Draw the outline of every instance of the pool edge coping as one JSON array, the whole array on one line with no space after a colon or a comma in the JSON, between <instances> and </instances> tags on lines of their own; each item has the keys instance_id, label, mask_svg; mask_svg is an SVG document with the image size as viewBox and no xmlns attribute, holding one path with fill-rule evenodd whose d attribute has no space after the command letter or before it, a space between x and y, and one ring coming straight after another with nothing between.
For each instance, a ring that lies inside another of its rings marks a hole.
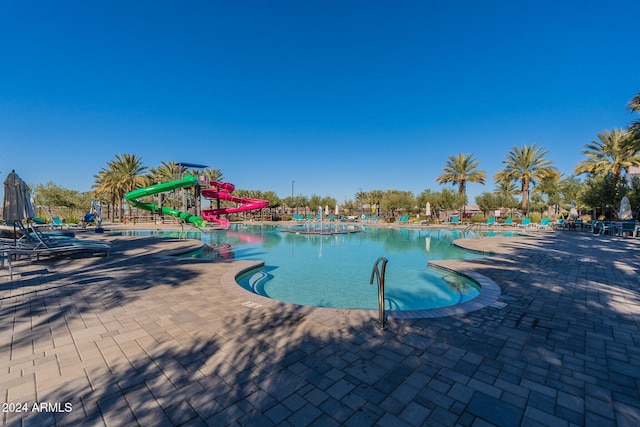
<instances>
[{"instance_id":1,"label":"pool edge coping","mask_svg":"<svg viewBox=\"0 0 640 427\"><path fill-rule=\"evenodd\" d=\"M418 310L384 310L388 317L399 319L434 318L462 315L488 307L495 303L501 294L501 287L491 279L473 270L459 270L435 264L429 263L430 267L448 271L469 278L481 287L479 295L468 301L452 306L438 308ZM237 277L252 270L259 268L265 265L264 261L238 260L225 272L221 276L219 280L221 285L228 291L240 298L249 298L244 304L252 304L256 307L272 307L286 305L297 310L304 309L316 311L347 312L360 312L377 316L378 309L346 309L306 306L273 299L254 293L240 286L236 281Z\"/></svg>"}]
</instances>

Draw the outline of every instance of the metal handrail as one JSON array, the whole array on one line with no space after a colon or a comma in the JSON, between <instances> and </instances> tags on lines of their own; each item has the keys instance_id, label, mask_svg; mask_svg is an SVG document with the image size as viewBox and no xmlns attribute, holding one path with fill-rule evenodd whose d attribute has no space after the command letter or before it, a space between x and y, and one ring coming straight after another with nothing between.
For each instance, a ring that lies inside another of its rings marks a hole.
<instances>
[{"instance_id":1,"label":"metal handrail","mask_svg":"<svg viewBox=\"0 0 640 427\"><path fill-rule=\"evenodd\" d=\"M385 284L385 277L386 265L388 261L385 257L379 257L375 262L372 271L370 281L370 285L373 285L374 276L377 276L378 288L378 301L380 329L384 330L386 329L385 320L385 300L384 296ZM377 267L380 262L382 262L381 270Z\"/></svg>"}]
</instances>

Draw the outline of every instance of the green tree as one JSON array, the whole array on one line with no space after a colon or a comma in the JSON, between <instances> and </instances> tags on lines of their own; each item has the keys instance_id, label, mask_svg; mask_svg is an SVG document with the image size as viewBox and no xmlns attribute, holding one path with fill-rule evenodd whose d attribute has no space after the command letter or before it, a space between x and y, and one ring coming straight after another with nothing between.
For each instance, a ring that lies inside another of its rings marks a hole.
<instances>
[{"instance_id":1,"label":"green tree","mask_svg":"<svg viewBox=\"0 0 640 427\"><path fill-rule=\"evenodd\" d=\"M463 154L461 153L454 156L449 156L448 160L443 169L444 173L438 176L435 180L440 184L445 184L450 183L458 186L459 200L461 207L461 211L464 212L464 207L466 203L466 191L467 183L485 183L486 175L484 171L478 170L479 162L475 159L471 153Z\"/></svg>"},{"instance_id":2,"label":"green tree","mask_svg":"<svg viewBox=\"0 0 640 427\"><path fill-rule=\"evenodd\" d=\"M440 193L439 202L439 210L452 210L457 208L459 200L459 196L458 193L451 189L447 188L443 188Z\"/></svg>"},{"instance_id":3,"label":"green tree","mask_svg":"<svg viewBox=\"0 0 640 427\"><path fill-rule=\"evenodd\" d=\"M536 210L544 210L545 208L549 208L548 217L552 216L551 209L555 213L560 203L560 191L559 187L560 175L550 175L545 177L544 177L534 191L534 195L541 196L537 200L542 207L538 206L535 207Z\"/></svg>"},{"instance_id":4,"label":"green tree","mask_svg":"<svg viewBox=\"0 0 640 427\"><path fill-rule=\"evenodd\" d=\"M115 160L107 163L107 168L103 168L95 178L96 198L105 193L111 194L112 200L117 200L121 219L123 214L124 196L126 193L149 184L149 178L145 174L147 168L143 166L141 158L134 154L117 154Z\"/></svg>"},{"instance_id":5,"label":"green tree","mask_svg":"<svg viewBox=\"0 0 640 427\"><path fill-rule=\"evenodd\" d=\"M605 216L610 217L615 210L612 204L612 195L616 190L616 185L612 174L608 174L604 175L597 175L588 177L579 195L579 203L587 209L599 209L600 214Z\"/></svg>"},{"instance_id":6,"label":"green tree","mask_svg":"<svg viewBox=\"0 0 640 427\"><path fill-rule=\"evenodd\" d=\"M408 213L415 204L415 199L412 192L408 191L396 190L389 190L385 192L381 202L382 209L391 212L391 216L395 216L396 210L406 210Z\"/></svg>"},{"instance_id":7,"label":"green tree","mask_svg":"<svg viewBox=\"0 0 640 427\"><path fill-rule=\"evenodd\" d=\"M197 174L205 177L207 181L204 186L208 186L211 181L223 182L224 180L224 176L220 169L208 168L207 168Z\"/></svg>"},{"instance_id":8,"label":"green tree","mask_svg":"<svg viewBox=\"0 0 640 427\"><path fill-rule=\"evenodd\" d=\"M320 196L315 194L313 194L310 198L308 204L309 208L313 211L317 211L318 209L321 205L322 200Z\"/></svg>"},{"instance_id":9,"label":"green tree","mask_svg":"<svg viewBox=\"0 0 640 427\"><path fill-rule=\"evenodd\" d=\"M357 207L361 215L364 211L364 205L368 203L369 198L369 194L368 193L363 191L360 191L355 194L355 201L358 205Z\"/></svg>"},{"instance_id":10,"label":"green tree","mask_svg":"<svg viewBox=\"0 0 640 427\"><path fill-rule=\"evenodd\" d=\"M558 186L560 194L560 203L561 207L568 210L570 207L572 202L577 202L581 199L579 196L584 186L583 182L574 175L572 175L559 181Z\"/></svg>"},{"instance_id":11,"label":"green tree","mask_svg":"<svg viewBox=\"0 0 640 427\"><path fill-rule=\"evenodd\" d=\"M611 196L611 203L618 202L621 188L623 172L626 173L631 166L640 166L640 154L634 140L633 135L630 131L614 129L611 132L607 131L597 134L598 140L585 145L585 150L581 151L587 158L579 162L574 171L575 174L590 174L593 176L600 175L611 174L614 187L614 190Z\"/></svg>"},{"instance_id":12,"label":"green tree","mask_svg":"<svg viewBox=\"0 0 640 427\"><path fill-rule=\"evenodd\" d=\"M505 208L509 209L511 213L518 206L518 202L514 196L518 192L514 181L506 181L504 182L498 182L494 190L494 194L499 207Z\"/></svg>"},{"instance_id":13,"label":"green tree","mask_svg":"<svg viewBox=\"0 0 640 427\"><path fill-rule=\"evenodd\" d=\"M155 184L161 183L168 182L180 179L187 173L187 168L175 162L165 162L163 161L159 167L155 168L150 168L148 176L150 181Z\"/></svg>"},{"instance_id":14,"label":"green tree","mask_svg":"<svg viewBox=\"0 0 640 427\"><path fill-rule=\"evenodd\" d=\"M56 207L65 207L73 209L88 208L90 201L90 195L88 201L86 195L75 190L67 189L59 186L50 181L45 184L38 184L33 189L34 200L36 205L44 207L51 217Z\"/></svg>"},{"instance_id":15,"label":"green tree","mask_svg":"<svg viewBox=\"0 0 640 427\"><path fill-rule=\"evenodd\" d=\"M367 201L371 206L375 206L379 211L382 199L384 195L384 191L380 190L373 190L368 193L368 201Z\"/></svg>"},{"instance_id":16,"label":"green tree","mask_svg":"<svg viewBox=\"0 0 640 427\"><path fill-rule=\"evenodd\" d=\"M640 145L640 119L635 119L637 120L633 121L629 127L629 129L635 136L634 140L635 140L636 145ZM633 112L640 112L640 93L638 93L629 101L628 106L629 110Z\"/></svg>"},{"instance_id":17,"label":"green tree","mask_svg":"<svg viewBox=\"0 0 640 427\"><path fill-rule=\"evenodd\" d=\"M489 192L484 192L475 198L475 202L478 204L479 208L485 215L490 212L494 211L500 207L500 203L498 201L497 197L493 194Z\"/></svg>"},{"instance_id":18,"label":"green tree","mask_svg":"<svg viewBox=\"0 0 640 427\"><path fill-rule=\"evenodd\" d=\"M425 189L421 194L416 197L417 203L421 210L424 207L426 211L426 208L427 203L430 203L431 215L434 215L441 207L440 198L441 196L439 192L434 192L430 189Z\"/></svg>"},{"instance_id":19,"label":"green tree","mask_svg":"<svg viewBox=\"0 0 640 427\"><path fill-rule=\"evenodd\" d=\"M552 162L545 157L549 153L546 151L542 151L542 147L536 147L536 143L529 147L525 144L520 148L514 146L511 152L505 155L506 159L503 160L504 168L500 170L495 174L494 179L497 183L519 182L521 187L521 207L525 215L528 215L528 199L530 188L535 185L540 180L551 175L560 175L556 168L552 166Z\"/></svg>"},{"instance_id":20,"label":"green tree","mask_svg":"<svg viewBox=\"0 0 640 427\"><path fill-rule=\"evenodd\" d=\"M335 209L336 203L337 205L336 199L333 198L328 196L324 196L320 201L320 206L323 208L323 212L326 206L327 207L328 207L331 213ZM325 214L329 214L328 212L324 212L324 215Z\"/></svg>"}]
</instances>

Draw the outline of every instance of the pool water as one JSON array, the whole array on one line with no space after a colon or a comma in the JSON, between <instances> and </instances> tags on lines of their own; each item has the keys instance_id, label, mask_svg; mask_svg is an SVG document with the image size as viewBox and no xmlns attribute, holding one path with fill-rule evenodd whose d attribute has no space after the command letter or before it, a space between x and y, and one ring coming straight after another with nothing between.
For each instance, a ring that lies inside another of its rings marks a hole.
<instances>
[{"instance_id":1,"label":"pool water","mask_svg":"<svg viewBox=\"0 0 640 427\"><path fill-rule=\"evenodd\" d=\"M377 284L369 285L373 264L381 255L389 260L386 268L385 305L389 310L419 310L446 307L472 299L479 294L480 286L467 278L427 267L427 261L442 259L468 259L483 256L453 247L451 241L464 236L460 231L441 229L392 229L372 227L364 228L362 233L329 235L306 235L282 232L279 226L232 225L229 230L218 230L206 233L188 232L187 237L202 239L208 245L205 249L191 256L202 258L260 260L266 263L263 268L245 274L237 279L239 285L250 291L273 299L302 305L348 309L377 309ZM161 231L162 235L179 235Z\"/></svg>"}]
</instances>

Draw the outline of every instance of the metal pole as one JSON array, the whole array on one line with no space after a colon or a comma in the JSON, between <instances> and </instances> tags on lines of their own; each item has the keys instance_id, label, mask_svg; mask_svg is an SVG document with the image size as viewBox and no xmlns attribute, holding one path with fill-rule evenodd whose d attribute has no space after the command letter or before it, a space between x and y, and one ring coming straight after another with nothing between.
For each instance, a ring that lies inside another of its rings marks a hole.
<instances>
[{"instance_id":1,"label":"metal pole","mask_svg":"<svg viewBox=\"0 0 640 427\"><path fill-rule=\"evenodd\" d=\"M380 329L385 330L386 329L385 320L384 293L385 277L386 265L388 261L385 257L379 257L374 264L370 280L370 285L374 284L373 283L374 276L377 276L378 288L378 302ZM382 262L381 270L378 269L378 264Z\"/></svg>"}]
</instances>

